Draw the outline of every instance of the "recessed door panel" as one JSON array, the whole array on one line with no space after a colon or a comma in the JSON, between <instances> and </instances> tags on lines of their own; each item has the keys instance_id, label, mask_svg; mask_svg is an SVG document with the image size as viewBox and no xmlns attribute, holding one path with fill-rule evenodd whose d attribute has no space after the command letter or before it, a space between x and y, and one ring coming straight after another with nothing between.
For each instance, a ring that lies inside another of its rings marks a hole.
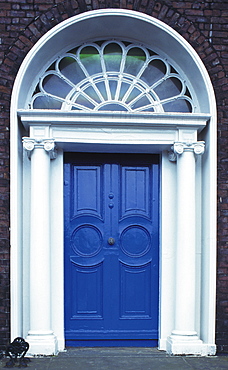
<instances>
[{"instance_id":1,"label":"recessed door panel","mask_svg":"<svg viewBox=\"0 0 228 370\"><path fill-rule=\"evenodd\" d=\"M122 212L122 216L133 214L135 213L145 215L149 217L149 208L150 204L149 199L150 192L149 185L149 180L150 172L148 167L128 167L124 166L121 168L122 172L121 180L122 184L121 188Z\"/></svg>"},{"instance_id":2,"label":"recessed door panel","mask_svg":"<svg viewBox=\"0 0 228 370\"><path fill-rule=\"evenodd\" d=\"M72 217L73 217L83 213L89 213L101 217L101 208L102 204L101 193L101 183L100 185L101 177L101 170L100 166L75 166L73 170L72 177L73 184L72 195L72 212L73 210Z\"/></svg>"},{"instance_id":3,"label":"recessed door panel","mask_svg":"<svg viewBox=\"0 0 228 370\"><path fill-rule=\"evenodd\" d=\"M103 317L103 288L103 264L101 263L97 265L93 266L82 266L75 264L73 260L71 260L71 274L72 278L71 283L72 294L71 305L71 315L70 319L72 320L76 319L101 318Z\"/></svg>"},{"instance_id":4,"label":"recessed door panel","mask_svg":"<svg viewBox=\"0 0 228 370\"><path fill-rule=\"evenodd\" d=\"M91 341L104 342L118 345L126 343L130 345L135 341L150 341L146 343L157 344L158 334L158 210L159 172L158 157L151 155L103 154L78 154L66 154L65 165L65 337L69 345Z\"/></svg>"},{"instance_id":5,"label":"recessed door panel","mask_svg":"<svg viewBox=\"0 0 228 370\"><path fill-rule=\"evenodd\" d=\"M130 319L150 319L152 314L151 307L151 287L152 283L151 278L151 263L140 266L128 266L122 263L120 267L121 277L120 296L121 308L121 318Z\"/></svg>"}]
</instances>

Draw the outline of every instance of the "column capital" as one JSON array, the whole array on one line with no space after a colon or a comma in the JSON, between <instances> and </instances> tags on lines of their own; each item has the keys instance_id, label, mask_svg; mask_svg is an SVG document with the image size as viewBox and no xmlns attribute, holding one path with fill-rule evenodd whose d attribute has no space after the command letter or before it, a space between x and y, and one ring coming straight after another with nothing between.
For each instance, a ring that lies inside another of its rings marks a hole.
<instances>
[{"instance_id":1,"label":"column capital","mask_svg":"<svg viewBox=\"0 0 228 370\"><path fill-rule=\"evenodd\" d=\"M28 137L23 137L23 139L22 140L24 149L26 150L29 158L31 157L31 154L34 149L39 148L43 149L48 153L49 153L51 159L55 159L57 156L56 148L55 147L55 143L54 139L50 138L45 139L41 139L41 140Z\"/></svg>"},{"instance_id":2,"label":"column capital","mask_svg":"<svg viewBox=\"0 0 228 370\"><path fill-rule=\"evenodd\" d=\"M184 153L184 151L190 151L197 155L201 155L204 153L205 149L205 142L203 141L200 141L196 142L174 142L174 143L171 148L172 152L176 155L180 155ZM172 157L169 158L171 159L169 160L174 161L174 158Z\"/></svg>"}]
</instances>

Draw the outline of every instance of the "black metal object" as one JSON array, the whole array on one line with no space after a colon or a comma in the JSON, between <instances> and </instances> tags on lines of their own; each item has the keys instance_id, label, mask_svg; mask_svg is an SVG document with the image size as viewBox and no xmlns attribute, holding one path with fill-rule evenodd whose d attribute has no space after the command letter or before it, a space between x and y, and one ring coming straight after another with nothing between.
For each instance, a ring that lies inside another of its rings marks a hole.
<instances>
[{"instance_id":1,"label":"black metal object","mask_svg":"<svg viewBox=\"0 0 228 370\"><path fill-rule=\"evenodd\" d=\"M18 368L27 367L28 362L30 362L30 358L25 358L25 354L26 354L29 348L29 344L22 338L18 337L13 340L13 342L9 344L6 350L5 355L10 357L10 361L7 362L5 366L7 368L12 368L19 360L19 363Z\"/></svg>"}]
</instances>

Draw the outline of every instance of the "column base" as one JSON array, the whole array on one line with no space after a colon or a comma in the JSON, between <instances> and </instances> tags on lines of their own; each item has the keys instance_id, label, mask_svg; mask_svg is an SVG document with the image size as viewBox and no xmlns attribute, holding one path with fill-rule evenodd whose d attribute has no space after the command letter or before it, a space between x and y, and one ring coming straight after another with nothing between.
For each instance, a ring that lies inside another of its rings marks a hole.
<instances>
[{"instance_id":1,"label":"column base","mask_svg":"<svg viewBox=\"0 0 228 370\"><path fill-rule=\"evenodd\" d=\"M58 348L57 339L52 332L52 334L31 334L29 333L26 339L26 340L29 344L29 349L26 355L29 356L45 356L56 355L58 352Z\"/></svg>"},{"instance_id":2,"label":"column base","mask_svg":"<svg viewBox=\"0 0 228 370\"><path fill-rule=\"evenodd\" d=\"M213 345L203 343L203 341L199 339L197 335L191 335L193 336L185 335L171 335L171 336L167 338L166 350L168 354L173 355L185 355L206 356L211 356L216 354L216 345L212 344Z\"/></svg>"}]
</instances>

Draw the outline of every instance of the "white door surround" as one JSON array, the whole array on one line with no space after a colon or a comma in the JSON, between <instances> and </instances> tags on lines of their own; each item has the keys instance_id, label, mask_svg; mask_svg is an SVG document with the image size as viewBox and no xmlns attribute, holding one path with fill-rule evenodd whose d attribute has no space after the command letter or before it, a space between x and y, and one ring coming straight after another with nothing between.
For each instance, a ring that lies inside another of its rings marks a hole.
<instances>
[{"instance_id":1,"label":"white door surround","mask_svg":"<svg viewBox=\"0 0 228 370\"><path fill-rule=\"evenodd\" d=\"M195 354L200 355L215 354L215 303L216 269L216 106L212 87L207 73L200 59L183 38L163 23L146 15L133 11L108 9L84 13L69 19L50 30L33 48L23 62L14 85L11 108L11 282L11 335L27 337L30 344L30 354L54 354L64 349L63 289L63 156L65 151L160 153L161 160L160 243L160 310L159 325L160 329L159 348L173 354ZM57 56L74 46L92 39L102 39L102 35L110 39L123 37L150 47L163 56L168 55L174 65L178 66L190 84L197 103L195 113L174 113L85 112L37 109L28 109L27 105L39 77ZM187 68L191 60L191 71Z\"/></svg>"}]
</instances>

